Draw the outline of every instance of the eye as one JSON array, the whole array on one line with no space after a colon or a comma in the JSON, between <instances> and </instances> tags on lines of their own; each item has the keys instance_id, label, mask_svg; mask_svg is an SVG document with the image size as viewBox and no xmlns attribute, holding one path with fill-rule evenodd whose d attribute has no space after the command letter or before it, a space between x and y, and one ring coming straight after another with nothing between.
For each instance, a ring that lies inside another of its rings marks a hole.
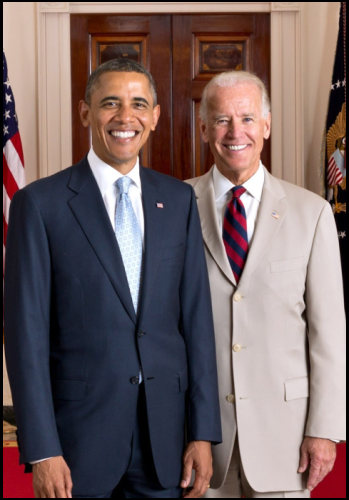
<instances>
[{"instance_id":1,"label":"eye","mask_svg":"<svg viewBox=\"0 0 349 500\"><path fill-rule=\"evenodd\" d=\"M219 119L217 122L217 124L221 125L225 125L229 122L228 121L227 119Z\"/></svg>"},{"instance_id":2,"label":"eye","mask_svg":"<svg viewBox=\"0 0 349 500\"><path fill-rule=\"evenodd\" d=\"M111 108L116 107L118 106L118 102L114 101L109 101L104 103L104 107L106 107Z\"/></svg>"},{"instance_id":3,"label":"eye","mask_svg":"<svg viewBox=\"0 0 349 500\"><path fill-rule=\"evenodd\" d=\"M251 117L245 117L243 120L243 121L248 123L253 121Z\"/></svg>"}]
</instances>

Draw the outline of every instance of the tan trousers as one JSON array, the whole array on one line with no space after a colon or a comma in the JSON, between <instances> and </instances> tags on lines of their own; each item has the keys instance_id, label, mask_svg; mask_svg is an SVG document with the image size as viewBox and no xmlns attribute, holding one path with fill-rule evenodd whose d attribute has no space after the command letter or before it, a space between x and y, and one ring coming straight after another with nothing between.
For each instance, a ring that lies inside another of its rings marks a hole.
<instances>
[{"instance_id":1,"label":"tan trousers","mask_svg":"<svg viewBox=\"0 0 349 500\"><path fill-rule=\"evenodd\" d=\"M223 486L219 489L209 489L204 498L242 498L243 494L247 498L310 498L310 494L309 490L305 490L294 492L283 492L261 493L254 491L248 483L243 469L238 445L236 439L233 455L226 480Z\"/></svg>"}]
</instances>

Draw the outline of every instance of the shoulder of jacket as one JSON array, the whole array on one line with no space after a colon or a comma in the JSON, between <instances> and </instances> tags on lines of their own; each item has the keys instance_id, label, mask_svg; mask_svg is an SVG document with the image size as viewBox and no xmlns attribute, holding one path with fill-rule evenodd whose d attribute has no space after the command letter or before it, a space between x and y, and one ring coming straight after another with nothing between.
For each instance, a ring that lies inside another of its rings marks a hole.
<instances>
[{"instance_id":1,"label":"shoulder of jacket","mask_svg":"<svg viewBox=\"0 0 349 500\"><path fill-rule=\"evenodd\" d=\"M190 185L194 188L199 180L200 180L201 177L195 177L197 178L192 178L184 181L185 183Z\"/></svg>"},{"instance_id":2,"label":"shoulder of jacket","mask_svg":"<svg viewBox=\"0 0 349 500\"><path fill-rule=\"evenodd\" d=\"M62 186L66 186L69 181L73 167L70 167L52 175L35 181L27 185L27 186L20 190L20 192L29 194L35 197L41 194L46 194Z\"/></svg>"},{"instance_id":3,"label":"shoulder of jacket","mask_svg":"<svg viewBox=\"0 0 349 500\"><path fill-rule=\"evenodd\" d=\"M296 185L283 180L278 179L278 181L284 190L287 197L288 197L296 202L301 202L307 204L312 205L321 209L325 207L329 203L319 195L302 187Z\"/></svg>"}]
</instances>

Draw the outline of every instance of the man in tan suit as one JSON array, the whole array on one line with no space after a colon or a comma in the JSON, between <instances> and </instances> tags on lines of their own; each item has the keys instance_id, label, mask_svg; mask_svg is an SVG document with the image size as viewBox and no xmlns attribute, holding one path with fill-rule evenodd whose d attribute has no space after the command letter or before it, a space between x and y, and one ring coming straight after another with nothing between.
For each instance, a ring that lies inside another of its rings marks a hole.
<instances>
[{"instance_id":1,"label":"man in tan suit","mask_svg":"<svg viewBox=\"0 0 349 500\"><path fill-rule=\"evenodd\" d=\"M217 498L308 498L311 491L332 469L336 456L336 442L345 439L345 321L342 280L337 233L330 205L323 199L305 190L275 178L263 167L260 158L264 140L270 136L270 104L264 85L256 76L245 72L232 72L219 75L208 84L204 92L200 113L200 123L203 140L209 143L216 163L208 174L190 181L196 193L201 220L210 279L214 313L223 433L223 443L213 448L214 472L207 498Z\"/></svg>"}]
</instances>

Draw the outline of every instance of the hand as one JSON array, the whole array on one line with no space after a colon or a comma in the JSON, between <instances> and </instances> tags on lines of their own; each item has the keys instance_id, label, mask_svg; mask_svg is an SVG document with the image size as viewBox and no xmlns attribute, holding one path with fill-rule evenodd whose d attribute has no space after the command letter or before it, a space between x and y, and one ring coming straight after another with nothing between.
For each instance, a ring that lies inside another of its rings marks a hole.
<instances>
[{"instance_id":1,"label":"hand","mask_svg":"<svg viewBox=\"0 0 349 500\"><path fill-rule=\"evenodd\" d=\"M195 480L193 486L188 493L184 495L184 498L200 498L207 492L208 486L213 473L212 464L212 460L211 443L204 441L194 441L189 443L184 453L183 462L184 467L183 472L181 486L183 489L188 488L191 480L192 470L195 470Z\"/></svg>"},{"instance_id":2,"label":"hand","mask_svg":"<svg viewBox=\"0 0 349 500\"><path fill-rule=\"evenodd\" d=\"M59 456L60 457L55 457L33 465L33 486L35 494L35 498L72 498L72 483L70 471L63 457Z\"/></svg>"},{"instance_id":3,"label":"hand","mask_svg":"<svg viewBox=\"0 0 349 500\"><path fill-rule=\"evenodd\" d=\"M307 488L311 491L331 472L334 466L337 454L337 450L336 443L326 439L306 437L303 442L301 449L301 454L300 465L298 471L300 473L304 473L310 465L309 480L308 478Z\"/></svg>"}]
</instances>

